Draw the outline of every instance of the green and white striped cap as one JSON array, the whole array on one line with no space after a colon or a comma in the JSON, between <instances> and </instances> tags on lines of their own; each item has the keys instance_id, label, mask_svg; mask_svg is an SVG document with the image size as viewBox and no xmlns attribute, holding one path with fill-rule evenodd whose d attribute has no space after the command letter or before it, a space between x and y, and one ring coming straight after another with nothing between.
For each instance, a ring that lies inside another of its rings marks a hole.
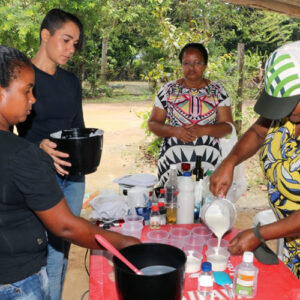
<instances>
[{"instance_id":1,"label":"green and white striped cap","mask_svg":"<svg viewBox=\"0 0 300 300\"><path fill-rule=\"evenodd\" d=\"M295 107L300 99L300 40L283 46L275 50L269 57L266 63L264 79L265 86L263 91L253 109L262 116L269 119L276 120L281 119L289 115Z\"/></svg>"}]
</instances>

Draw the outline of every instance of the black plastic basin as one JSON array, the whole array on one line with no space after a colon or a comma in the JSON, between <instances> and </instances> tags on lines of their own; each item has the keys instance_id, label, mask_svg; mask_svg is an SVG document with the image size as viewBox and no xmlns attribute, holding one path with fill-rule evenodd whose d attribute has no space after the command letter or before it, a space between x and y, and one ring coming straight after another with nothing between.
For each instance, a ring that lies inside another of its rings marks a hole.
<instances>
[{"instance_id":1,"label":"black plastic basin","mask_svg":"<svg viewBox=\"0 0 300 300\"><path fill-rule=\"evenodd\" d=\"M164 274L156 275L138 275L132 271L122 262L118 258L114 256L113 259L116 284L119 300L181 300L183 295L186 257L185 253L178 248L170 245L155 243L145 243L124 248L120 252L135 266L140 269L150 266L159 265L169 266L176 269L172 271Z\"/></svg>"},{"instance_id":2,"label":"black plastic basin","mask_svg":"<svg viewBox=\"0 0 300 300\"><path fill-rule=\"evenodd\" d=\"M58 145L56 149L62 152L68 153L69 157L64 160L71 162L72 166L70 167L63 167L72 175L82 175L91 173L97 170L100 163L102 151L103 143L103 130L94 128L86 128L82 129L75 128L67 130L62 130L51 134L50 139Z\"/></svg>"}]
</instances>

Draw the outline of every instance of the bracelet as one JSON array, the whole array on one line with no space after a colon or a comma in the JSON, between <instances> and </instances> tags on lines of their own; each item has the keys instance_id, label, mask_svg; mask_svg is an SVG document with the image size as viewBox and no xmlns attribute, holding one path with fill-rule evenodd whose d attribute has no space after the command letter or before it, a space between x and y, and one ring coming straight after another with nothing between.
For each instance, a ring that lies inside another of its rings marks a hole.
<instances>
[{"instance_id":1,"label":"bracelet","mask_svg":"<svg viewBox=\"0 0 300 300\"><path fill-rule=\"evenodd\" d=\"M260 225L261 225L259 221L257 225L256 226L256 227L253 228L253 232L256 237L259 238L262 243L265 243L265 241L263 237L261 235L259 229L260 229Z\"/></svg>"}]
</instances>

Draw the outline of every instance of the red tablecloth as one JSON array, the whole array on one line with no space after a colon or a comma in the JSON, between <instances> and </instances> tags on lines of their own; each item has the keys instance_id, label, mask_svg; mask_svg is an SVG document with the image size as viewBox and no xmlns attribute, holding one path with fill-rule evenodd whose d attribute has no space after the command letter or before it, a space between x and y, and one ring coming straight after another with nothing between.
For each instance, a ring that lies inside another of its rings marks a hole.
<instances>
[{"instance_id":1,"label":"red tablecloth","mask_svg":"<svg viewBox=\"0 0 300 300\"><path fill-rule=\"evenodd\" d=\"M279 265L264 265L260 263L255 259L254 264L259 268L257 293L254 299L267 300L300 300L300 282L280 260ZM90 255L90 300L118 300L117 296L114 278L113 267L111 259L112 255L106 251L102 250L91 250ZM186 273L184 289L184 296L182 300L196 300L200 299L197 293L197 279L188 277L191 275ZM242 260L242 256L231 256L226 271L230 276L233 279L235 268ZM224 300L228 298L224 289L214 284L214 299ZM142 235L142 240L145 241L147 240L146 234L151 230L148 226L145 226ZM235 230L233 230L224 237L229 240L239 231ZM197 226L202 226L199 224L190 224L188 225L172 225L182 227L191 228ZM170 225L162 226L162 229L170 230Z\"/></svg>"}]
</instances>

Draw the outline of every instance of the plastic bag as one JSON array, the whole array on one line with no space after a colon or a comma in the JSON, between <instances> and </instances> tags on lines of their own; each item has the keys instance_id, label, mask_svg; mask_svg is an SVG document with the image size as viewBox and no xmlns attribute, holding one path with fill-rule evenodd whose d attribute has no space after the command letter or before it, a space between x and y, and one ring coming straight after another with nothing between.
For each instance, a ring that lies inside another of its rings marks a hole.
<instances>
[{"instance_id":1,"label":"plastic bag","mask_svg":"<svg viewBox=\"0 0 300 300\"><path fill-rule=\"evenodd\" d=\"M236 166L234 170L233 181L231 186L227 193L226 198L234 202L236 202L242 195L247 189L247 183L245 174L242 162L240 165ZM232 128L232 132L230 138L225 138L225 137L220 139L220 145L222 157L223 161L228 155L238 140L237 137L236 130L233 124L229 122L225 122L229 124L230 124Z\"/></svg>"},{"instance_id":2,"label":"plastic bag","mask_svg":"<svg viewBox=\"0 0 300 300\"><path fill-rule=\"evenodd\" d=\"M89 216L90 219L98 220L102 220L104 219L109 220L120 219L127 215L129 208L127 204L123 200L121 196L112 190L103 190L100 195L91 200L90 204L92 208L92 212Z\"/></svg>"}]
</instances>

